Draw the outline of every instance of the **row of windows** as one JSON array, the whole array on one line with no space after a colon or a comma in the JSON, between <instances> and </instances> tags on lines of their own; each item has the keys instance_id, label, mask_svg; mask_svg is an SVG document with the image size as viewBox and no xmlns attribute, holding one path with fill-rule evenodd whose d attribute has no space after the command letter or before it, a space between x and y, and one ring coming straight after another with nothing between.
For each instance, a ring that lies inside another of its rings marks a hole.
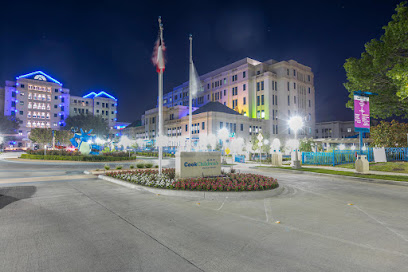
<instances>
[{"instance_id":1,"label":"row of windows","mask_svg":"<svg viewBox=\"0 0 408 272\"><path fill-rule=\"evenodd\" d=\"M39 118L46 119L44 118L49 119L50 117L50 113L40 112L34 112L28 111L27 116L29 118ZM23 113L21 110L20 112L21 116Z\"/></svg>"},{"instance_id":2,"label":"row of windows","mask_svg":"<svg viewBox=\"0 0 408 272\"><path fill-rule=\"evenodd\" d=\"M236 123L230 123L226 122L225 127L225 128L229 130L230 133L234 132L235 134L236 130ZM222 122L220 122L220 128L221 130L224 126L224 123ZM241 123L241 131L243 130L243 126Z\"/></svg>"},{"instance_id":3,"label":"row of windows","mask_svg":"<svg viewBox=\"0 0 408 272\"><path fill-rule=\"evenodd\" d=\"M260 126L258 131L258 126L249 126L249 135L252 135L252 133L257 134L261 132L262 130L262 129Z\"/></svg>"},{"instance_id":4,"label":"row of windows","mask_svg":"<svg viewBox=\"0 0 408 272\"><path fill-rule=\"evenodd\" d=\"M34 94L30 92L28 94L28 99L30 100L34 100L51 101L51 95L40 94L34 93Z\"/></svg>"},{"instance_id":5,"label":"row of windows","mask_svg":"<svg viewBox=\"0 0 408 272\"><path fill-rule=\"evenodd\" d=\"M264 105L264 95L260 95L262 96L257 96L257 106Z\"/></svg>"},{"instance_id":6,"label":"row of windows","mask_svg":"<svg viewBox=\"0 0 408 272\"><path fill-rule=\"evenodd\" d=\"M38 122L32 121L34 122L28 121L27 123L27 127L37 127L46 128L44 127L50 128L50 123L48 122L42 122L36 121ZM56 125L56 123L53 124Z\"/></svg>"},{"instance_id":7,"label":"row of windows","mask_svg":"<svg viewBox=\"0 0 408 272\"><path fill-rule=\"evenodd\" d=\"M78 113L87 114L90 112L88 111L90 110L86 109L81 108L83 109L79 108L73 108L74 113Z\"/></svg>"},{"instance_id":8,"label":"row of windows","mask_svg":"<svg viewBox=\"0 0 408 272\"><path fill-rule=\"evenodd\" d=\"M180 127L172 128L168 128L167 132L167 136L169 137L174 136L181 136L181 125Z\"/></svg>"},{"instance_id":9,"label":"row of windows","mask_svg":"<svg viewBox=\"0 0 408 272\"><path fill-rule=\"evenodd\" d=\"M28 108L31 109L31 108L35 109L50 110L50 104L48 103L35 103L29 102L28 104ZM56 106L57 105L53 106L56 107Z\"/></svg>"}]
</instances>

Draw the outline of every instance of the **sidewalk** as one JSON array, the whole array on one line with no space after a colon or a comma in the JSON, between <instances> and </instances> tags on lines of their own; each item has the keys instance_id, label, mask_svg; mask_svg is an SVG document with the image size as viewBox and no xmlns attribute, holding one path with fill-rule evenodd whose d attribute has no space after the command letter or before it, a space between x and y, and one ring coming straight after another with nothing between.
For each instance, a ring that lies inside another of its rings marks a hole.
<instances>
[{"instance_id":1,"label":"sidewalk","mask_svg":"<svg viewBox=\"0 0 408 272\"><path fill-rule=\"evenodd\" d=\"M344 168L340 167L327 166L309 165L302 165L302 167L307 168L315 168L331 170L338 171L352 172L356 173L355 169ZM377 171L371 171L370 169L369 174L377 175L381 175L400 176L407 176L408 178L408 173L397 173L393 172Z\"/></svg>"}]
</instances>

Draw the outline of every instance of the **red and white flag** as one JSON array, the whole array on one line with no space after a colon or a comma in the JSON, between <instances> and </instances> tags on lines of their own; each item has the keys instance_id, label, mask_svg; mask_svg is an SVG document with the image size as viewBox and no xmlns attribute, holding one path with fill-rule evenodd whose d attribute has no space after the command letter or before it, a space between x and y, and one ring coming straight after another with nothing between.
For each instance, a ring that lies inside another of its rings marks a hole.
<instances>
[{"instance_id":1,"label":"red and white flag","mask_svg":"<svg viewBox=\"0 0 408 272\"><path fill-rule=\"evenodd\" d=\"M163 72L164 72L165 68L165 63L164 52L166 49L164 43L160 37L158 37L157 41L156 41L152 57L152 61L155 66L156 66L156 70L158 73Z\"/></svg>"}]
</instances>

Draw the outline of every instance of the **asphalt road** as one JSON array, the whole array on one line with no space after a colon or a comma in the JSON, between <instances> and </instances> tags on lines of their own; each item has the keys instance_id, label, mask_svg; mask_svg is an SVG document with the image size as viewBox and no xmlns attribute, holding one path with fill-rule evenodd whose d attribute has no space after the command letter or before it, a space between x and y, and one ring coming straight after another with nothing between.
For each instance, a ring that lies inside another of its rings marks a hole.
<instances>
[{"instance_id":1,"label":"asphalt road","mask_svg":"<svg viewBox=\"0 0 408 272\"><path fill-rule=\"evenodd\" d=\"M264 169L260 170L236 167L240 171L250 171L276 177L285 190L281 195L268 199L248 201L213 201L159 196L133 190L82 174L82 170L96 168L94 164L19 163L0 161L0 271L99 271L291 271L408 271L408 186L386 185Z\"/></svg>"}]
</instances>

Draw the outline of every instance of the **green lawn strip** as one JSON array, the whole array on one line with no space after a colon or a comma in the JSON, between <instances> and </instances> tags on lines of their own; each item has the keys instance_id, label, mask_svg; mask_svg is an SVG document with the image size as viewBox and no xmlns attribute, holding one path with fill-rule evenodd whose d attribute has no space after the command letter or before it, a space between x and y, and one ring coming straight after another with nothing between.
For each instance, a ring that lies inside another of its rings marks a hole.
<instances>
[{"instance_id":1,"label":"green lawn strip","mask_svg":"<svg viewBox=\"0 0 408 272\"><path fill-rule=\"evenodd\" d=\"M408 176L396 176L386 175L364 174L360 174L352 172L342 171L333 170L316 168L307 168L295 169L288 167L279 167L263 166L259 166L257 167L271 168L275 168L289 170L297 171L310 172L317 173L330 174L344 176L348 176L361 178L376 179L388 180L399 181L403 181L407 182L408 180Z\"/></svg>"},{"instance_id":2,"label":"green lawn strip","mask_svg":"<svg viewBox=\"0 0 408 272\"><path fill-rule=\"evenodd\" d=\"M324 169L314 168L304 168L300 169L284 168L287 169L298 171L310 172L327 174L331 174L345 176L349 176L362 178L375 179L391 180L398 181L408 181L408 177L404 176L399 176L383 175L365 174L353 173L355 172L340 171Z\"/></svg>"},{"instance_id":3,"label":"green lawn strip","mask_svg":"<svg viewBox=\"0 0 408 272\"><path fill-rule=\"evenodd\" d=\"M370 170L375 171L393 172L398 173L408 173L408 163L406 162L387 162L385 163L370 163ZM340 165L336 165L336 167L354 169L354 164L342 164Z\"/></svg>"}]
</instances>

